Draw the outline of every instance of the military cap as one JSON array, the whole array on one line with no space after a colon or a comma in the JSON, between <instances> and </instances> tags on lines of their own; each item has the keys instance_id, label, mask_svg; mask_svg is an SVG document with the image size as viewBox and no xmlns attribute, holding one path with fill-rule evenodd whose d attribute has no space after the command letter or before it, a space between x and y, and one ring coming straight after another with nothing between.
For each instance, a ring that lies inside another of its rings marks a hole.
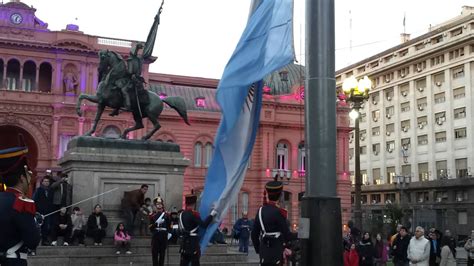
<instances>
[{"instance_id":1,"label":"military cap","mask_svg":"<svg viewBox=\"0 0 474 266\"><path fill-rule=\"evenodd\" d=\"M157 196L157 197L153 199L153 203L155 204L160 203L158 204L164 205L164 202L160 195Z\"/></svg>"},{"instance_id":2,"label":"military cap","mask_svg":"<svg viewBox=\"0 0 474 266\"><path fill-rule=\"evenodd\" d=\"M0 150L0 177L9 173L18 171L19 169L23 169L27 162L26 157L28 153L28 147L14 147L11 148Z\"/></svg>"},{"instance_id":3,"label":"military cap","mask_svg":"<svg viewBox=\"0 0 474 266\"><path fill-rule=\"evenodd\" d=\"M281 193L283 189L283 183L279 181L269 181L271 182L267 182L265 188L269 196L270 195L277 195Z\"/></svg>"}]
</instances>

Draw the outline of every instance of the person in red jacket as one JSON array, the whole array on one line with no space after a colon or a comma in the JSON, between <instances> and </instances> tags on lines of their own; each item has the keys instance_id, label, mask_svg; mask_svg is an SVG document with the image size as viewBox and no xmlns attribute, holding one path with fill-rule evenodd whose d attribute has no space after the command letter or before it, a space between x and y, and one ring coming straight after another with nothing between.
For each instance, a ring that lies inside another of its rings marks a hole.
<instances>
[{"instance_id":1,"label":"person in red jacket","mask_svg":"<svg viewBox=\"0 0 474 266\"><path fill-rule=\"evenodd\" d=\"M359 256L356 249L356 245L354 244L352 244L349 251L346 250L344 253L344 266L359 266Z\"/></svg>"}]
</instances>

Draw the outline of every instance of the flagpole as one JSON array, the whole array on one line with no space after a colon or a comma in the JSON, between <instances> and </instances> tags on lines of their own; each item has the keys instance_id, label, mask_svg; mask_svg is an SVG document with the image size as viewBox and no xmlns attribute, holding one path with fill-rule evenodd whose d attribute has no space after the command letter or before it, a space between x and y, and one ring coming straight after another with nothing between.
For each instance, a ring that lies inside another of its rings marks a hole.
<instances>
[{"instance_id":1,"label":"flagpole","mask_svg":"<svg viewBox=\"0 0 474 266\"><path fill-rule=\"evenodd\" d=\"M336 187L336 138L337 134L336 125L335 55L335 19L334 0L306 0L306 74L305 97L305 141L307 154L306 191L302 201L302 224L310 225L302 235L306 235L306 239L302 239L302 265L327 266L343 266L341 213L340 200L337 196Z\"/></svg>"}]
</instances>

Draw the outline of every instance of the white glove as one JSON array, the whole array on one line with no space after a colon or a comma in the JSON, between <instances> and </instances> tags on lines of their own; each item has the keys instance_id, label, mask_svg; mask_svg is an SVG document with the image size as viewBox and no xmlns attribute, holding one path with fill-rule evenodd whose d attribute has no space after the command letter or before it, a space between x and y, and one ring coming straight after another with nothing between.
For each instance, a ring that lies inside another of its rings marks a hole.
<instances>
[{"instance_id":1,"label":"white glove","mask_svg":"<svg viewBox=\"0 0 474 266\"><path fill-rule=\"evenodd\" d=\"M215 217L218 213L215 209L212 209L210 213L211 216Z\"/></svg>"}]
</instances>

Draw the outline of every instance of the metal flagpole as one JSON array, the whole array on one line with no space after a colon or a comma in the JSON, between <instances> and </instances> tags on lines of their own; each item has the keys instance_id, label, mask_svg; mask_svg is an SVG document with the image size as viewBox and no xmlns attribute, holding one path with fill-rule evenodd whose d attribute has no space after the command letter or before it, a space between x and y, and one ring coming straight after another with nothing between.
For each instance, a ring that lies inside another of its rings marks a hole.
<instances>
[{"instance_id":1,"label":"metal flagpole","mask_svg":"<svg viewBox=\"0 0 474 266\"><path fill-rule=\"evenodd\" d=\"M120 187L117 187L113 189L107 191L93 196L80 201L72 204L68 206L63 207L57 210L47 214L41 216L43 217L43 218L54 214L58 212L63 208L68 208L79 204L89 200L100 196L111 192L116 190Z\"/></svg>"}]
</instances>

